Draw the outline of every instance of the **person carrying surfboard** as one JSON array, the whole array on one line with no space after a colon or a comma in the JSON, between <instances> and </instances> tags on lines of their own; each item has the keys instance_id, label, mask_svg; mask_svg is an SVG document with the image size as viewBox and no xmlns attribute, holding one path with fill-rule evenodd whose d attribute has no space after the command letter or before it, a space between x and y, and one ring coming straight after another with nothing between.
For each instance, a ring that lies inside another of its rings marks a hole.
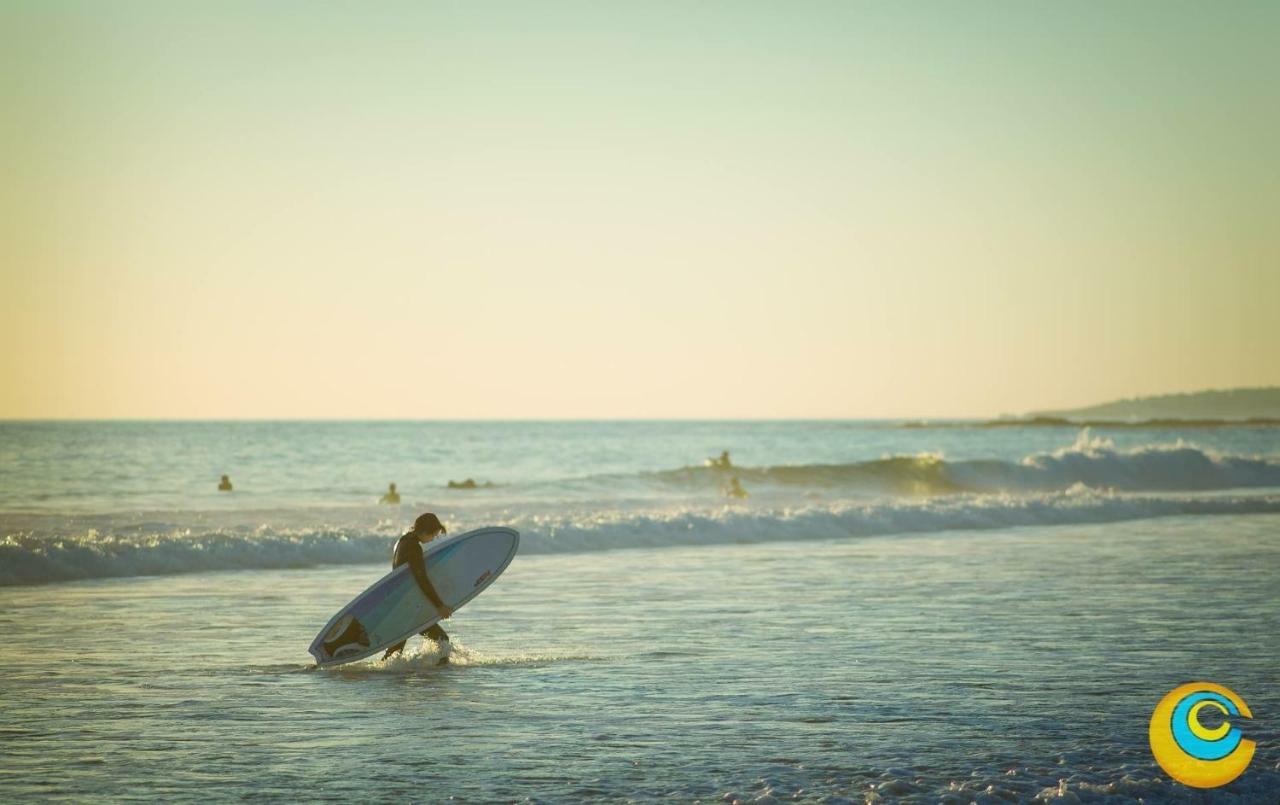
<instances>
[{"instance_id":1,"label":"person carrying surfboard","mask_svg":"<svg viewBox=\"0 0 1280 805\"><path fill-rule=\"evenodd\" d=\"M422 544L429 542L441 534L446 534L447 530L434 513L424 513L415 520L413 530L400 537L395 546L393 556L393 569L407 563L417 583L426 597L435 607L443 619L449 618L453 610L445 605L432 585L426 573ZM449 652L449 636L437 623L419 634L437 642L442 650L442 663L447 659ZM382 658L386 659L402 651L407 641L402 641L387 649Z\"/></svg>"}]
</instances>

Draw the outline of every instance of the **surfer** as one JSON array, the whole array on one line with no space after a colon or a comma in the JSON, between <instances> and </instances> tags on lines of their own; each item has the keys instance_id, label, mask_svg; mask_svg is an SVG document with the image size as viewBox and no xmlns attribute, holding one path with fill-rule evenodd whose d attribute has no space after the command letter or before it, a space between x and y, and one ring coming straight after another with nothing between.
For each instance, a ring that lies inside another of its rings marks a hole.
<instances>
[{"instance_id":1,"label":"surfer","mask_svg":"<svg viewBox=\"0 0 1280 805\"><path fill-rule=\"evenodd\" d=\"M472 490L482 488L491 488L495 485L491 481L487 481L482 484L477 483L473 478L468 478L460 482L452 480L448 480L447 489Z\"/></svg>"},{"instance_id":2,"label":"surfer","mask_svg":"<svg viewBox=\"0 0 1280 805\"><path fill-rule=\"evenodd\" d=\"M229 492L233 490L233 486L229 479L229 476L224 474L221 478L220 482L218 486L218 491Z\"/></svg>"},{"instance_id":3,"label":"surfer","mask_svg":"<svg viewBox=\"0 0 1280 805\"><path fill-rule=\"evenodd\" d=\"M388 492L381 497L379 503L381 504L396 505L400 504L401 501L394 482L391 481Z\"/></svg>"},{"instance_id":4,"label":"surfer","mask_svg":"<svg viewBox=\"0 0 1280 805\"><path fill-rule=\"evenodd\" d=\"M728 451L724 450L718 458L708 458L706 461L706 465L710 467L722 469L727 469L731 467L730 455Z\"/></svg>"},{"instance_id":5,"label":"surfer","mask_svg":"<svg viewBox=\"0 0 1280 805\"><path fill-rule=\"evenodd\" d=\"M443 603L426 574L426 568L421 545L448 531L434 513L425 513L416 519L413 529L399 538L395 546L393 557L393 569L407 563L414 577L424 594L444 619L449 618L453 610ZM438 624L434 624L420 634L425 638L433 640L439 644L442 654L441 663L446 662L449 654L449 636ZM401 642L387 649L382 658L384 660L402 651L406 641Z\"/></svg>"},{"instance_id":6,"label":"surfer","mask_svg":"<svg viewBox=\"0 0 1280 805\"><path fill-rule=\"evenodd\" d=\"M739 498L745 498L749 496L747 492L742 486L737 476L735 476L730 479L729 486L725 489L725 494L730 497Z\"/></svg>"}]
</instances>

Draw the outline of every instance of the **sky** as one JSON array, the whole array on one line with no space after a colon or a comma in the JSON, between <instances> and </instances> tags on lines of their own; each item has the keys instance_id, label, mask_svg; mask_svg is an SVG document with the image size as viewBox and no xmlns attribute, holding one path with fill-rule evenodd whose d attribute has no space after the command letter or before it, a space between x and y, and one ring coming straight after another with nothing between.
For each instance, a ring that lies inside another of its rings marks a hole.
<instances>
[{"instance_id":1,"label":"sky","mask_svg":"<svg viewBox=\"0 0 1280 805\"><path fill-rule=\"evenodd\" d=\"M817 418L987 416L1167 392L1280 383L1280 3L535 2L0 2L0 418Z\"/></svg>"}]
</instances>

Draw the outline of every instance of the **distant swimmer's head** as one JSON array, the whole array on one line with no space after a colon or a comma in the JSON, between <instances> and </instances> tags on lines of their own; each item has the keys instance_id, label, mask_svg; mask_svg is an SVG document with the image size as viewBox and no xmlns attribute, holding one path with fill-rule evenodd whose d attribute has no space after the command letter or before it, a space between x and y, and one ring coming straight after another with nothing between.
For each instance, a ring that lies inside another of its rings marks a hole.
<instances>
[{"instance_id":1,"label":"distant swimmer's head","mask_svg":"<svg viewBox=\"0 0 1280 805\"><path fill-rule=\"evenodd\" d=\"M393 481L389 485L389 492L394 493L396 492L396 485Z\"/></svg>"},{"instance_id":2,"label":"distant swimmer's head","mask_svg":"<svg viewBox=\"0 0 1280 805\"><path fill-rule=\"evenodd\" d=\"M414 523L413 534L417 536L419 540L425 542L441 534L446 534L447 530L440 521L436 514L432 513L424 513L417 518Z\"/></svg>"},{"instance_id":3,"label":"distant swimmer's head","mask_svg":"<svg viewBox=\"0 0 1280 805\"><path fill-rule=\"evenodd\" d=\"M232 491L232 485L229 479L229 476L224 474L221 478L218 488L219 491Z\"/></svg>"}]
</instances>

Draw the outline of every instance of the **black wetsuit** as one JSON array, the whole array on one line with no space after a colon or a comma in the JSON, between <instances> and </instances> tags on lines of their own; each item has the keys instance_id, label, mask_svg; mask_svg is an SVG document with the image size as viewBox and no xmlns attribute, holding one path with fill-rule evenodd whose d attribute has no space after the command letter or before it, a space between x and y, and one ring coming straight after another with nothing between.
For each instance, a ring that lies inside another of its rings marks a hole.
<instances>
[{"instance_id":1,"label":"black wetsuit","mask_svg":"<svg viewBox=\"0 0 1280 805\"><path fill-rule=\"evenodd\" d=\"M427 577L422 547L416 535L410 533L402 536L396 543L393 555L393 569L407 563L418 584L428 599L439 609L444 605ZM449 640L448 635L438 624L434 624L420 634L435 641ZM403 650L406 640L387 650L389 655Z\"/></svg>"}]
</instances>

